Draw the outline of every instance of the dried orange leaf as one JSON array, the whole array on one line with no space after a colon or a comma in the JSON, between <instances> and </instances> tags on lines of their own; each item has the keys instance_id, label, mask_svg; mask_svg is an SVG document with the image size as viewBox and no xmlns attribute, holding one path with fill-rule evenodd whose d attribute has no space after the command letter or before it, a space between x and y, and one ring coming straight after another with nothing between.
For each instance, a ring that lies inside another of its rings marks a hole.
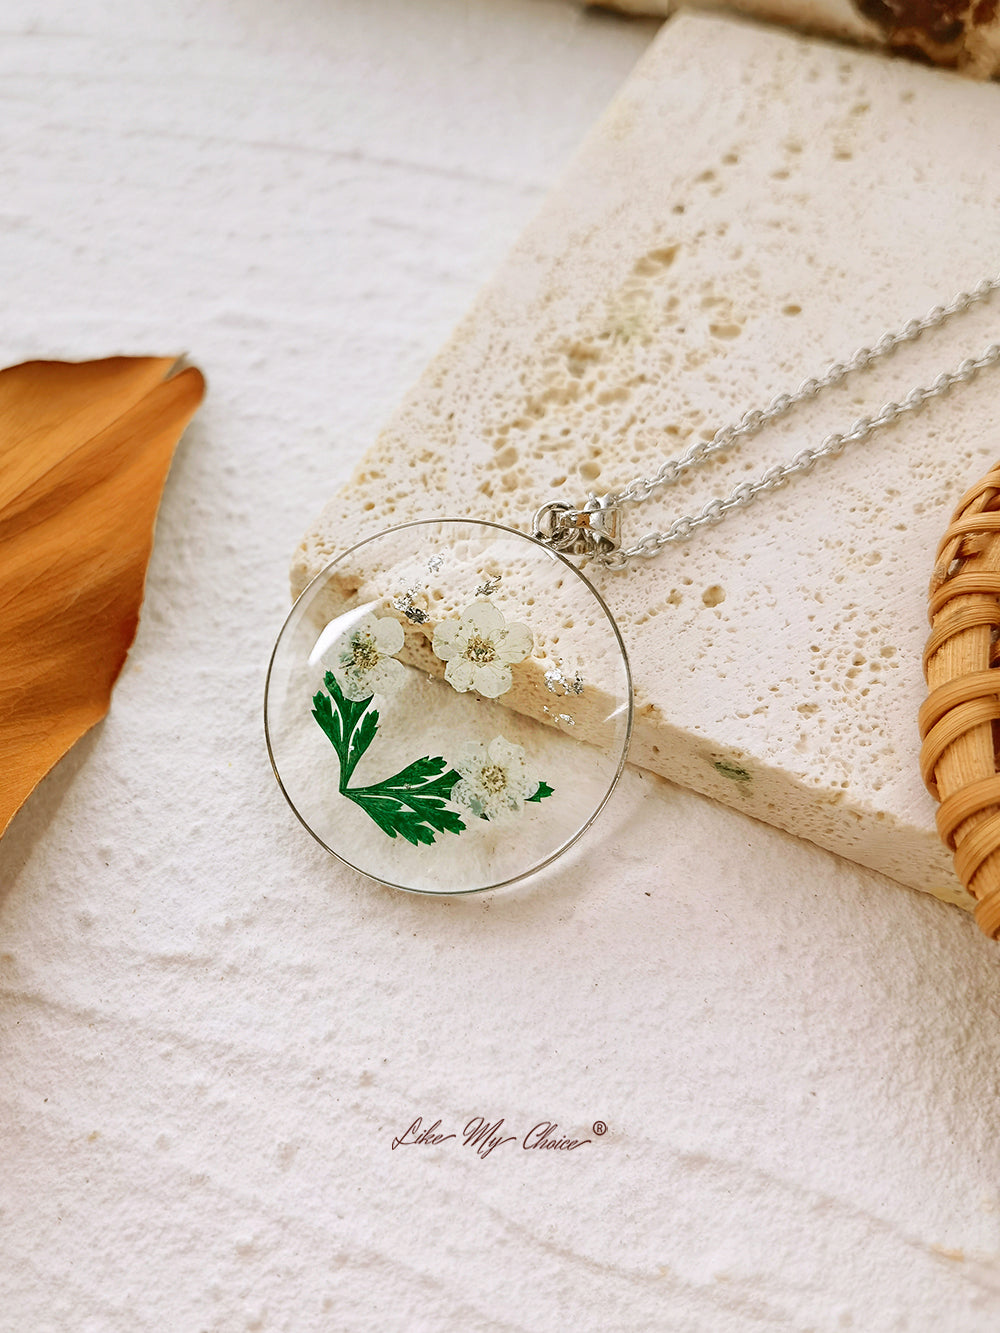
<instances>
[{"instance_id":1,"label":"dried orange leaf","mask_svg":"<svg viewBox=\"0 0 1000 1333\"><path fill-rule=\"evenodd\" d=\"M31 362L0 371L0 833L49 768L108 710L111 691L135 635L158 504L175 445L204 395L204 379L194 367L178 371L175 358L115 358L85 363Z\"/></svg>"}]
</instances>

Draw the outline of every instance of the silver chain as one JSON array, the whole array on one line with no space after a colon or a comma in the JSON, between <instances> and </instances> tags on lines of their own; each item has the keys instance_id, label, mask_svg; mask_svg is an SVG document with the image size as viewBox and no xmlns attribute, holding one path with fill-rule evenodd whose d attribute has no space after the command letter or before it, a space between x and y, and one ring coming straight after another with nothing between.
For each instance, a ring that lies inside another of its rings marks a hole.
<instances>
[{"instance_id":1,"label":"silver chain","mask_svg":"<svg viewBox=\"0 0 1000 1333\"><path fill-rule=\"evenodd\" d=\"M838 456L848 444L858 443L961 383L968 383L982 370L1000 361L1000 344L990 344L979 357L965 359L954 371L941 373L930 385L915 387L901 402L889 401L873 416L858 418L847 432L831 432L815 447L802 449L786 464L773 464L756 481L739 483L726 498L710 500L697 513L677 518L665 532L648 532L631 547L618 547L618 528L622 507L646 501L655 491L675 484L683 475L715 455L751 437L798 405L841 383L851 373L871 366L899 348L1000 290L999 275L954 298L950 304L933 308L923 319L913 319L896 332L887 332L871 347L861 346L848 361L833 363L821 377L805 379L794 392L777 395L765 408L749 411L736 423L719 429L711 440L695 442L680 456L665 460L652 476L635 478L617 491L601 497L592 496L579 510L558 501L542 506L535 515L534 536L561 551L590 555L609 569L625 569L632 560L654 557L666 545L685 540L702 527L719 523L730 511L745 507L761 495L784 486L794 475L809 471L822 459Z\"/></svg>"}]
</instances>

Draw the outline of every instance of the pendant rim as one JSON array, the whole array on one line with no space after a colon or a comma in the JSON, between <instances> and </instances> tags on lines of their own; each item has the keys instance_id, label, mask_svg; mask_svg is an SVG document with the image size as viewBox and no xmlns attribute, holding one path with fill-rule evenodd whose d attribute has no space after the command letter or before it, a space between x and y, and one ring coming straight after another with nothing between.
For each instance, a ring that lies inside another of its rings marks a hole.
<instances>
[{"instance_id":1,"label":"pendant rim","mask_svg":"<svg viewBox=\"0 0 1000 1333\"><path fill-rule=\"evenodd\" d=\"M374 883L406 893L432 898L459 898L506 889L541 873L579 841L602 813L618 785L628 759L634 722L635 698L633 677L628 652L615 617L600 591L568 557L531 534L490 520L467 516L435 516L410 520L372 533L355 542L317 571L294 600L281 625L270 655L264 686L263 717L265 742L272 773L289 807L302 826L321 847L344 866ZM531 543L570 571L582 582L601 608L617 643L625 676L626 694L626 718L619 762L600 801L577 831L543 860L515 875L493 884L448 890L442 890L395 883L355 864L330 846L302 815L283 781L275 759L268 708L272 676L281 643L301 603L327 573L357 550L377 540L414 528L447 523L476 525Z\"/></svg>"}]
</instances>

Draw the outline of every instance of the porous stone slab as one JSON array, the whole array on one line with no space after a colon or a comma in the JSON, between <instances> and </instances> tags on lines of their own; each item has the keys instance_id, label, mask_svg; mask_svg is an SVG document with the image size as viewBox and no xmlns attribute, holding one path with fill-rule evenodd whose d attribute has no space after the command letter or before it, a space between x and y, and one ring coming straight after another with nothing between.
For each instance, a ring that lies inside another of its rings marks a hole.
<instances>
[{"instance_id":1,"label":"porous stone slab","mask_svg":"<svg viewBox=\"0 0 1000 1333\"><path fill-rule=\"evenodd\" d=\"M1000 90L949 74L717 16L685 14L667 24L499 271L301 544L292 568L293 591L363 536L408 520L437 515L475 516L527 530L537 505L613 489L783 391L987 275L1000 240ZM618 621L632 657L637 720L630 760L950 902L969 905L934 830L934 807L918 778L916 713L924 694L925 593L935 546L953 503L1000 451L995 425L999 372L990 372L708 529L623 573L587 570ZM627 515L627 542L701 505L978 352L996 335L1000 301L981 305L810 402Z\"/></svg>"}]
</instances>

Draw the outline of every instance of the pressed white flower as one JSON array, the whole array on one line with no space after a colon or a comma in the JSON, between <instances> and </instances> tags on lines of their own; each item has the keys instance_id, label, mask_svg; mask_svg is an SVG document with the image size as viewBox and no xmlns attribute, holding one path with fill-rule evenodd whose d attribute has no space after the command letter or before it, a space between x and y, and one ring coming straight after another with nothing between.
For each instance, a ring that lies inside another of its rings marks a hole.
<instances>
[{"instance_id":1,"label":"pressed white flower","mask_svg":"<svg viewBox=\"0 0 1000 1333\"><path fill-rule=\"evenodd\" d=\"M436 627L433 639L433 650L438 657L447 663L445 678L459 693L474 690L487 698L497 698L512 687L511 665L524 660L532 650L533 636L528 626L520 623L507 623L501 612L489 601L474 603L463 611L460 620L446 620Z\"/></svg>"},{"instance_id":2,"label":"pressed white flower","mask_svg":"<svg viewBox=\"0 0 1000 1333\"><path fill-rule=\"evenodd\" d=\"M500 736L488 743L470 743L455 761L454 766L461 778L452 789L451 796L456 803L466 806L473 814L493 821L507 818L520 811L525 800L538 790L539 783L528 771L524 749Z\"/></svg>"},{"instance_id":3,"label":"pressed white flower","mask_svg":"<svg viewBox=\"0 0 1000 1333\"><path fill-rule=\"evenodd\" d=\"M357 621L322 654L322 659L332 672L345 698L357 702L376 694L388 695L399 689L405 680L405 668L394 656L403 648L404 634L401 624L391 617L377 618L369 612Z\"/></svg>"}]
</instances>

